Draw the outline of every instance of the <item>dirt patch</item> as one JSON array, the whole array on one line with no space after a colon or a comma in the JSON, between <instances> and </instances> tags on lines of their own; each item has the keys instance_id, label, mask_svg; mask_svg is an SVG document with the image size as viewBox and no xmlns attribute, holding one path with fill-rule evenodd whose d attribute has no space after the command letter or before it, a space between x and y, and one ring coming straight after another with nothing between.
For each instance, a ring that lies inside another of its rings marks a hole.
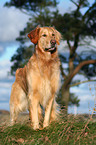
<instances>
[{"instance_id":1,"label":"dirt patch","mask_svg":"<svg viewBox=\"0 0 96 145\"><path fill-rule=\"evenodd\" d=\"M0 126L3 126L1 125L5 126L9 126L10 124L10 113L7 111L3 111L5 110L1 111L0 112L1 112L0 115ZM16 123L18 123L22 124L26 122L30 122L29 119L29 114L27 113L21 113L23 114L19 114L18 118Z\"/></svg>"},{"instance_id":2,"label":"dirt patch","mask_svg":"<svg viewBox=\"0 0 96 145\"><path fill-rule=\"evenodd\" d=\"M3 114L10 114L9 111L5 110L0 110L0 115Z\"/></svg>"}]
</instances>

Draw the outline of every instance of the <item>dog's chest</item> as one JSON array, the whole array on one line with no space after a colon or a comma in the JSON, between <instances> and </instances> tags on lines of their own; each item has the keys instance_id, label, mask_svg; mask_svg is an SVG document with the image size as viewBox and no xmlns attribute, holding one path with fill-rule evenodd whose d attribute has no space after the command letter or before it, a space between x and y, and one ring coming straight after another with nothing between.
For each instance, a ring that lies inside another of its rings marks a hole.
<instances>
[{"instance_id":1,"label":"dog's chest","mask_svg":"<svg viewBox=\"0 0 96 145\"><path fill-rule=\"evenodd\" d=\"M50 98L52 93L51 82L48 78L41 78L41 80L38 90L40 94L40 102L43 106L44 107L45 107L47 103Z\"/></svg>"},{"instance_id":2,"label":"dog's chest","mask_svg":"<svg viewBox=\"0 0 96 145\"><path fill-rule=\"evenodd\" d=\"M56 92L58 87L59 79L59 75L57 74L59 74L57 70L56 72L56 68L54 71L54 67L50 68L52 67L48 67L44 69L43 69L41 73L39 74L41 74L39 88L38 88L40 95L40 103L45 107L48 102L52 96L53 94L54 96Z\"/></svg>"},{"instance_id":3,"label":"dog's chest","mask_svg":"<svg viewBox=\"0 0 96 145\"><path fill-rule=\"evenodd\" d=\"M57 91L59 82L59 63L55 63L54 65L54 63L48 64L45 65L44 63L42 64L37 61L38 63L37 63L31 67L30 66L31 70L30 68L30 73L31 74L27 75L28 79L27 77L29 85L27 86L29 86L29 90L32 90L33 94L35 90L36 91L39 97L39 99L40 103L44 106L42 107L47 107L45 106L49 103L48 102L52 96L54 96Z\"/></svg>"},{"instance_id":4,"label":"dog's chest","mask_svg":"<svg viewBox=\"0 0 96 145\"><path fill-rule=\"evenodd\" d=\"M42 64L40 64L42 65L38 64L38 68L40 75L42 78L46 78L46 79L50 80L53 73L54 73L53 67L54 66L46 63L46 65Z\"/></svg>"},{"instance_id":5,"label":"dog's chest","mask_svg":"<svg viewBox=\"0 0 96 145\"><path fill-rule=\"evenodd\" d=\"M42 69L39 69L40 73L40 82L38 90L40 94L40 103L45 107L47 103L51 96L52 90L52 86L51 88L52 84L51 86L52 71L50 68L50 66L49 68L46 64L46 66L42 67Z\"/></svg>"}]
</instances>

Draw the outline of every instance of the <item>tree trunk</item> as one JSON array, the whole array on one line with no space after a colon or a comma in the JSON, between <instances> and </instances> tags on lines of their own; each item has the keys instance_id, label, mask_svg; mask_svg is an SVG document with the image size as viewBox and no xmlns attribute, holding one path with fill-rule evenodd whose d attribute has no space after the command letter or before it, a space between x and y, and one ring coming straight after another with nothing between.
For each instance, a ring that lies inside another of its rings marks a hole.
<instances>
[{"instance_id":1,"label":"tree trunk","mask_svg":"<svg viewBox=\"0 0 96 145\"><path fill-rule=\"evenodd\" d=\"M69 87L67 87L69 86L65 87L65 82L62 86L61 92L62 94L61 102L61 106L62 112L65 114L63 115L67 115L68 111L69 97L70 93L69 92Z\"/></svg>"},{"instance_id":2,"label":"tree trunk","mask_svg":"<svg viewBox=\"0 0 96 145\"><path fill-rule=\"evenodd\" d=\"M73 72L70 73L66 78L62 86L61 93L62 93L61 104L62 108L61 106L61 109L65 110L63 111L66 115L68 111L69 98L70 94L69 90L69 86L73 78L79 71L84 65L88 64L92 64L96 63L96 60L87 60L89 61L84 61L79 64L73 71Z\"/></svg>"}]
</instances>

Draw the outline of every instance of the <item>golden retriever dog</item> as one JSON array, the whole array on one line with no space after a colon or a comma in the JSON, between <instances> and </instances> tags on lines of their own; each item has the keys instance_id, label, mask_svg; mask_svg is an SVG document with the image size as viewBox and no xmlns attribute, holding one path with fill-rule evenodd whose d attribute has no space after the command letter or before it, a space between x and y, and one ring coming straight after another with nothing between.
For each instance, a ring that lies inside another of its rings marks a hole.
<instances>
[{"instance_id":1,"label":"golden retriever dog","mask_svg":"<svg viewBox=\"0 0 96 145\"><path fill-rule=\"evenodd\" d=\"M14 124L17 119L18 113L25 110L29 109L29 115L31 122L31 124L34 130L39 129L40 125L40 116L42 116L42 111L41 107L42 105L45 111L45 112L43 124L43 128L47 127L52 120L56 120L58 117L58 113L57 104L55 100L56 99L56 95L58 91L60 84L60 69L59 71L60 62L58 56L57 45L59 45L59 43L61 36L60 34L55 28L51 27L37 27L28 34L29 39L30 37L31 42L35 44L36 45L34 54L32 56L27 64L24 68L17 69L16 74L16 79L12 87L11 95L10 100L10 107L11 123Z\"/></svg>"}]
</instances>

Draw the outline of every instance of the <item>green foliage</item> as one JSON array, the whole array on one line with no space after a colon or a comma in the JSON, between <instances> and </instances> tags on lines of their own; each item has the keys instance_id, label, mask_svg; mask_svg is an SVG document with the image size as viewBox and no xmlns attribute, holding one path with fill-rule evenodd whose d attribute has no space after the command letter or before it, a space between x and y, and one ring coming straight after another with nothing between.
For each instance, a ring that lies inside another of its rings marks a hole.
<instances>
[{"instance_id":1,"label":"green foliage","mask_svg":"<svg viewBox=\"0 0 96 145\"><path fill-rule=\"evenodd\" d=\"M56 0L10 0L10 2L6 2L5 5L5 6L10 7L11 6L15 6L16 8L23 9L27 11L38 11L40 7L51 6L56 6L57 3Z\"/></svg>"},{"instance_id":2,"label":"green foliage","mask_svg":"<svg viewBox=\"0 0 96 145\"><path fill-rule=\"evenodd\" d=\"M96 37L96 26L95 28L96 24L96 2L94 3L93 4L85 13L86 14L82 14L81 12L81 8L84 7L85 7L85 3L83 3L88 1L83 1L82 0L82 4L75 3L77 4L77 6L76 10L69 12L71 13L66 13L63 15L59 14L59 12L54 13L56 17L57 18L53 20L53 25L57 27L56 28L62 33L64 39L66 40L70 40L74 42L74 41L79 34L79 40L77 41L81 41L80 40L85 38L81 36L91 36ZM81 3L81 0L79 0L80 1ZM58 24L57 22L58 20ZM87 4L86 5L87 7Z\"/></svg>"},{"instance_id":3,"label":"green foliage","mask_svg":"<svg viewBox=\"0 0 96 145\"><path fill-rule=\"evenodd\" d=\"M11 59L11 62L13 62L14 60L14 64L15 65L11 66L11 74L14 75L15 75L15 73L17 69L18 68L22 68L26 65L24 64L27 64L28 61L30 57L31 57L34 50L33 51L33 47L31 44L29 47L25 46L21 46L17 49L16 54L13 55Z\"/></svg>"},{"instance_id":4,"label":"green foliage","mask_svg":"<svg viewBox=\"0 0 96 145\"><path fill-rule=\"evenodd\" d=\"M96 37L96 0L91 7L89 9L88 13L86 13L85 18L84 18L87 25L86 31L88 31L85 33L89 33L90 37L92 35L95 39Z\"/></svg>"},{"instance_id":5,"label":"green foliage","mask_svg":"<svg viewBox=\"0 0 96 145\"><path fill-rule=\"evenodd\" d=\"M74 93L70 93L69 102L70 107L72 105L76 105L78 108L80 100L81 99L78 99L77 95L76 97Z\"/></svg>"}]
</instances>

